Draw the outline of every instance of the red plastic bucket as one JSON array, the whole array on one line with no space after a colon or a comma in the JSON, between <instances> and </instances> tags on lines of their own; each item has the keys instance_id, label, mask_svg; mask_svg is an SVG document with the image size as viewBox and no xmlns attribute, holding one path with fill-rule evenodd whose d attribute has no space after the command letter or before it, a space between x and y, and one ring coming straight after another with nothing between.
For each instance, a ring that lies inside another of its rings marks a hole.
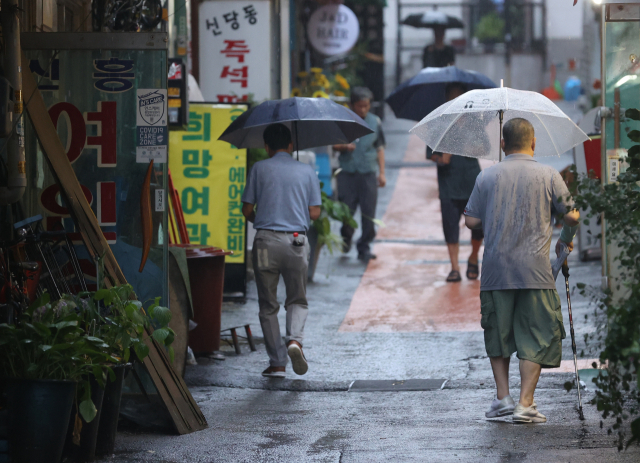
<instances>
[{"instance_id":1,"label":"red plastic bucket","mask_svg":"<svg viewBox=\"0 0 640 463\"><path fill-rule=\"evenodd\" d=\"M591 171L595 173L595 178L601 179L601 135L592 135L590 140L584 142L585 156L587 171L590 177L592 176Z\"/></svg>"}]
</instances>

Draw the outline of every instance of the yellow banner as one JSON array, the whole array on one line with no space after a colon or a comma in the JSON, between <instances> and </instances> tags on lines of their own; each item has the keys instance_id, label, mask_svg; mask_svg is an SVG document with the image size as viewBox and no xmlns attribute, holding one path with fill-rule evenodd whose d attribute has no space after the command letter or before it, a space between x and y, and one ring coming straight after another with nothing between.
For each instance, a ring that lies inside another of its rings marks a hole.
<instances>
[{"instance_id":1,"label":"yellow banner","mask_svg":"<svg viewBox=\"0 0 640 463\"><path fill-rule=\"evenodd\" d=\"M237 149L228 143L217 140L230 123L248 108L243 105L235 105L208 103L191 103L188 131L172 131L169 148L169 164L175 188L179 191L190 243L208 245L233 251L233 255L226 258L227 263L245 263L245 220L242 214L241 197L245 187L246 177L247 153L246 149Z\"/></svg>"}]
</instances>

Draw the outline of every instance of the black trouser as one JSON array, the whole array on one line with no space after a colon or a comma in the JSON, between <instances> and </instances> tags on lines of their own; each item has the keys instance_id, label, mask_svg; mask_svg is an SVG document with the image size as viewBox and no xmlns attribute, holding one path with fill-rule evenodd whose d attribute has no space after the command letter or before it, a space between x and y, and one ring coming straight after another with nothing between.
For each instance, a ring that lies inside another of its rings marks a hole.
<instances>
[{"instance_id":1,"label":"black trouser","mask_svg":"<svg viewBox=\"0 0 640 463\"><path fill-rule=\"evenodd\" d=\"M448 199L440 199L443 229L445 240L447 244L457 244L459 241L460 223L460 219L463 214L467 204L468 200ZM472 229L472 239L480 241L484 238L483 229Z\"/></svg>"},{"instance_id":2,"label":"black trouser","mask_svg":"<svg viewBox=\"0 0 640 463\"><path fill-rule=\"evenodd\" d=\"M375 172L367 173L351 173L342 171L337 177L338 185L339 200L345 203L354 214L359 205L362 217L362 234L357 243L357 249L359 254L365 254L370 252L370 243L375 239L376 233L374 224L372 219L375 218L377 201L378 187L377 175ZM343 223L341 230L341 234L346 245L350 245L355 229Z\"/></svg>"}]
</instances>

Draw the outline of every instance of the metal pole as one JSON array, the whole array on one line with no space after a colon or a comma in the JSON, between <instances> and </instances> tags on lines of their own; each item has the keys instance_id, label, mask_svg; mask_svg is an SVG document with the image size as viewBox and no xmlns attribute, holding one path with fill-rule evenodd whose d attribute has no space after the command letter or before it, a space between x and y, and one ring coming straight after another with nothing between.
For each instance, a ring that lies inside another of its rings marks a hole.
<instances>
[{"instance_id":1,"label":"metal pole","mask_svg":"<svg viewBox=\"0 0 640 463\"><path fill-rule=\"evenodd\" d=\"M601 8L600 31L601 57L601 97L602 105L606 105L606 73L605 73L607 61L606 56L606 17L607 5L603 3ZM607 221L606 214L601 214L601 237L600 241L602 250L602 289L609 289L608 278L610 271L609 255L607 243ZM606 155L607 139L606 120L602 117L601 122L602 131L601 129L601 184L603 188L607 184L608 176L608 165Z\"/></svg>"},{"instance_id":2,"label":"metal pole","mask_svg":"<svg viewBox=\"0 0 640 463\"><path fill-rule=\"evenodd\" d=\"M397 0L397 33L396 56L396 72L395 81L396 87L400 85L401 81L401 51L402 47L401 18L401 0Z\"/></svg>"},{"instance_id":3,"label":"metal pole","mask_svg":"<svg viewBox=\"0 0 640 463\"><path fill-rule=\"evenodd\" d=\"M567 295L568 310L569 316L573 355L577 389L579 402L579 418L582 420L586 419L584 417L581 398L580 383L579 375L577 365L577 350L575 340L575 335L572 317L572 312L570 295L569 276L569 270L568 263L566 259L562 267L562 271L565 278L565 283Z\"/></svg>"},{"instance_id":4,"label":"metal pole","mask_svg":"<svg viewBox=\"0 0 640 463\"><path fill-rule=\"evenodd\" d=\"M504 10L505 32L505 75L507 87L512 87L511 76L511 56L512 52L511 47L512 41L511 16L510 12L511 4L511 0L504 0Z\"/></svg>"},{"instance_id":5,"label":"metal pole","mask_svg":"<svg viewBox=\"0 0 640 463\"><path fill-rule=\"evenodd\" d=\"M18 120L14 125L14 130L5 142L7 146L7 187L0 187L0 205L15 203L22 197L27 185L24 143L24 129L22 115L23 108L20 30L19 11L18 0L2 0L1 5L2 12L1 17L2 33L4 41L3 72L14 91L13 121Z\"/></svg>"},{"instance_id":6,"label":"metal pole","mask_svg":"<svg viewBox=\"0 0 640 463\"><path fill-rule=\"evenodd\" d=\"M293 121L295 134L295 138L296 144L295 148L296 150L297 159L299 162L299 145L298 132L297 121Z\"/></svg>"}]
</instances>

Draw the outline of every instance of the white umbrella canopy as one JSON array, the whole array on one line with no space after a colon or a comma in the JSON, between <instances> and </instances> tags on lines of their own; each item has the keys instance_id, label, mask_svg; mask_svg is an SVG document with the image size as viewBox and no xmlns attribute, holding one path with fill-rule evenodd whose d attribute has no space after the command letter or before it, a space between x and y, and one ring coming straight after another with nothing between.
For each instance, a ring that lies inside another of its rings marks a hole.
<instances>
[{"instance_id":1,"label":"white umbrella canopy","mask_svg":"<svg viewBox=\"0 0 640 463\"><path fill-rule=\"evenodd\" d=\"M532 123L537 141L535 156L558 156L590 138L563 112L549 99L539 93L503 88L472 90L434 110L409 131L427 143L434 151L492 160L501 160L500 142L501 138L501 114L505 122L514 118L523 118Z\"/></svg>"}]
</instances>

